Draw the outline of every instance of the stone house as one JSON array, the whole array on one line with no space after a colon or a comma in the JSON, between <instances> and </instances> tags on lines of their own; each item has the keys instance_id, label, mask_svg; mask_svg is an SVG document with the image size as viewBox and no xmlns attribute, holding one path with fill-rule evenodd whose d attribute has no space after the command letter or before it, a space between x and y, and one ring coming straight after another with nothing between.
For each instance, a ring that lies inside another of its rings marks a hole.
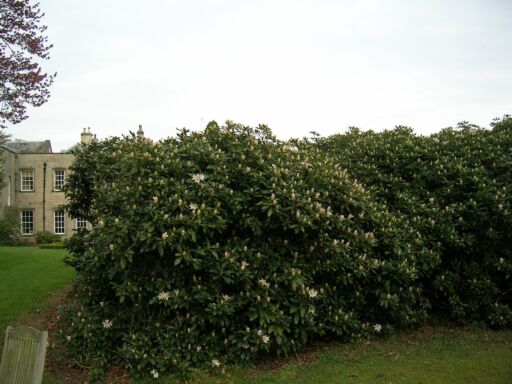
<instances>
[{"instance_id":1,"label":"stone house","mask_svg":"<svg viewBox=\"0 0 512 384\"><path fill-rule=\"evenodd\" d=\"M73 154L68 151L53 153L50 140L38 142L32 142L15 140L6 142L4 145L0 145L0 156L4 157L3 168L4 180L3 187L0 191L0 205L14 210L18 213L22 237L27 241L34 241L36 232L46 230L65 238L70 237L77 228L87 227L87 223L83 220L70 218L61 207L66 201L62 188L68 174L68 169L72 163L74 158ZM84 129L81 135L81 143L89 143L94 139L90 129Z\"/></svg>"}]
</instances>

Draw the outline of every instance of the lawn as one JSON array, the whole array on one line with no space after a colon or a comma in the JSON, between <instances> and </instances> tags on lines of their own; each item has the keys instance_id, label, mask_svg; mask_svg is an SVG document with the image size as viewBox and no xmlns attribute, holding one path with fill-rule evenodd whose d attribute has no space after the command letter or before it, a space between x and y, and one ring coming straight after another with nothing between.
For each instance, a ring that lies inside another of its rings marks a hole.
<instances>
[{"instance_id":1,"label":"lawn","mask_svg":"<svg viewBox=\"0 0 512 384\"><path fill-rule=\"evenodd\" d=\"M512 331L495 332L473 328L426 327L417 331L399 333L384 340L351 344L332 343L319 349L318 353L310 353L291 359L280 368L273 371L245 371L238 369L228 369L226 375L198 374L188 383L192 384L218 384L222 383L245 384L286 384L309 383L320 384L324 383L355 384L448 384L459 383L512 384ZM132 380L131 384L149 384L155 380ZM166 384L178 383L178 380L169 378L159 381Z\"/></svg>"},{"instance_id":2,"label":"lawn","mask_svg":"<svg viewBox=\"0 0 512 384\"><path fill-rule=\"evenodd\" d=\"M73 269L65 266L62 261L66 253L64 250L44 250L34 247L0 247L0 333L1 339L0 344L3 344L4 331L7 325L15 325L21 316L40 308L46 297L53 291L70 283L74 275Z\"/></svg>"}]
</instances>

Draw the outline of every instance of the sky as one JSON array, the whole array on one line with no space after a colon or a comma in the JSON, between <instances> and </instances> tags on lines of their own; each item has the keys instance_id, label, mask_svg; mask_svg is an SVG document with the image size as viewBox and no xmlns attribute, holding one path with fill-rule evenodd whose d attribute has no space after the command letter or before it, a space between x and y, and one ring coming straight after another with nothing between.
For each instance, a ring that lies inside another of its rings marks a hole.
<instances>
[{"instance_id":1,"label":"sky","mask_svg":"<svg viewBox=\"0 0 512 384\"><path fill-rule=\"evenodd\" d=\"M174 135L178 127L200 131L211 119L221 123L229 119L247 125L268 124L278 138L303 137L313 130L324 136L343 132L350 126L376 130L390 129L397 125L411 126L419 134L429 134L464 120L487 127L492 119L512 112L512 1L508 0L244 0L155 0L139 1L117 0L45 0L41 4L49 40L54 46L43 68L57 74L49 101L41 107L28 109L29 119L7 128L13 139L36 140L51 139L54 151L63 150L78 142L83 128L88 127L100 138L127 134L142 125L147 138L158 139Z\"/></svg>"}]
</instances>

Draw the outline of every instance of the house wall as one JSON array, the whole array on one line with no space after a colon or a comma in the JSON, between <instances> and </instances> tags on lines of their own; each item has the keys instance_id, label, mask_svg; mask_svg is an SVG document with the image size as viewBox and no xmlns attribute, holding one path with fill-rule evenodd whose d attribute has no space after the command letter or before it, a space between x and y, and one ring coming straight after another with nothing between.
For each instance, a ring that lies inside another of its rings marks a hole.
<instances>
[{"instance_id":1,"label":"house wall","mask_svg":"<svg viewBox=\"0 0 512 384\"><path fill-rule=\"evenodd\" d=\"M0 185L0 208L9 206L16 210L20 219L22 210L33 210L33 232L29 235L21 235L25 241L34 241L36 232L44 230L54 233L54 212L66 203L64 192L54 189L54 170L65 170L65 180L69 173L68 169L74 161L74 155L70 153L52 153L51 144L48 140L44 142L21 142L24 151L0 147L0 154L5 160L3 164L4 185ZM33 191L21 191L21 170L33 170L34 180L34 186ZM62 239L70 237L75 233L76 221L65 214L65 223L64 234L60 235ZM81 135L81 143L86 144L96 140L90 129L85 127ZM144 137L142 127L139 125L138 137ZM2 217L3 209L0 209L0 218ZM90 228L90 223L87 223L87 228ZM29 151L41 153L27 153ZM47 144L41 147L40 143Z\"/></svg>"},{"instance_id":2,"label":"house wall","mask_svg":"<svg viewBox=\"0 0 512 384\"><path fill-rule=\"evenodd\" d=\"M33 154L20 153L16 154L15 169L13 173L15 181L15 197L14 204L19 212L29 209L34 210L34 230L32 235L23 235L27 240L31 240L38 231L47 230L54 233L54 212L62 205L66 203L64 192L54 189L54 170L64 170L66 178L68 175L68 168L73 163L74 155L67 153ZM34 173L34 191L21 191L21 170L30 170L31 168ZM65 215L65 232L61 237L66 238L72 235L76 226L76 221Z\"/></svg>"}]
</instances>

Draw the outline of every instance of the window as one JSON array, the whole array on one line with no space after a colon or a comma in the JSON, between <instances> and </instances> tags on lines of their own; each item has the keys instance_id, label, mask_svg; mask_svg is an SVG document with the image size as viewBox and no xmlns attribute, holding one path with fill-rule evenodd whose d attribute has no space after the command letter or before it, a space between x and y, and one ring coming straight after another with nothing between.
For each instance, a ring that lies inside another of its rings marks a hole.
<instances>
[{"instance_id":1,"label":"window","mask_svg":"<svg viewBox=\"0 0 512 384\"><path fill-rule=\"evenodd\" d=\"M33 191L34 189L34 171L32 170L21 170L20 174L21 184L21 191Z\"/></svg>"},{"instance_id":2,"label":"window","mask_svg":"<svg viewBox=\"0 0 512 384\"><path fill-rule=\"evenodd\" d=\"M29 235L33 234L34 220L34 211L32 210L22 210L21 213L21 231L22 235Z\"/></svg>"},{"instance_id":3,"label":"window","mask_svg":"<svg viewBox=\"0 0 512 384\"><path fill-rule=\"evenodd\" d=\"M76 229L78 230L82 229L86 229L86 225L87 221L85 219L81 218L77 218L76 221Z\"/></svg>"},{"instance_id":4,"label":"window","mask_svg":"<svg viewBox=\"0 0 512 384\"><path fill-rule=\"evenodd\" d=\"M65 223L64 212L63 210L59 210L54 212L54 233L57 234L64 234L65 232Z\"/></svg>"},{"instance_id":5,"label":"window","mask_svg":"<svg viewBox=\"0 0 512 384\"><path fill-rule=\"evenodd\" d=\"M65 175L65 171L63 170L54 170L54 190L61 191L64 185Z\"/></svg>"}]
</instances>

